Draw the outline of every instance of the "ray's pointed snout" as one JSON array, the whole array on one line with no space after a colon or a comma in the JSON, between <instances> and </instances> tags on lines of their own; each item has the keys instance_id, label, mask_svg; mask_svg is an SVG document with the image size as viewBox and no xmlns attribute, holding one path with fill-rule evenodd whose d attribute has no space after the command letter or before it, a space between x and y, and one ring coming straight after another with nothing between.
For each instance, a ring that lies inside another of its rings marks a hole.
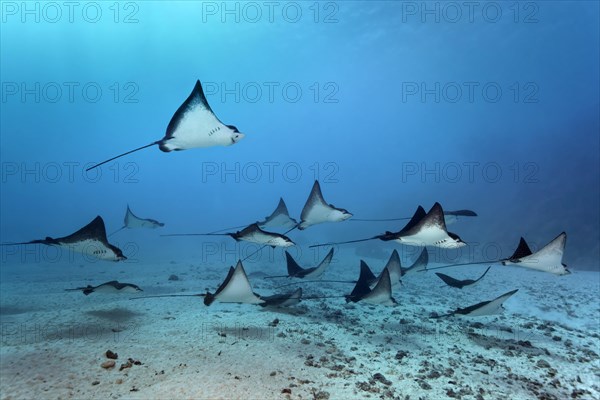
<instances>
[{"instance_id":1,"label":"ray's pointed snout","mask_svg":"<svg viewBox=\"0 0 600 400\"><path fill-rule=\"evenodd\" d=\"M234 144L238 142L244 138L245 136L245 134L239 132L235 132L232 136L231 141L232 139L232 144Z\"/></svg>"}]
</instances>

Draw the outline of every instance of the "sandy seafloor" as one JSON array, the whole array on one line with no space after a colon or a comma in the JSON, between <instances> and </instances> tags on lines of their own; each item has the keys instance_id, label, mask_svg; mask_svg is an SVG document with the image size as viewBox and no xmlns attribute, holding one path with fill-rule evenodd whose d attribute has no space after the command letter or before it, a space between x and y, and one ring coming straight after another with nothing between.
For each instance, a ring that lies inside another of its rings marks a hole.
<instances>
[{"instance_id":1,"label":"sandy seafloor","mask_svg":"<svg viewBox=\"0 0 600 400\"><path fill-rule=\"evenodd\" d=\"M348 399L353 398L426 399L456 398L473 399L600 399L600 274L573 269L571 276L557 276L511 267L494 266L483 281L473 287L460 290L447 287L431 272L406 275L403 285L393 288L398 305L393 307L348 304L341 298L308 300L286 311L267 311L254 305L216 304L206 308L199 297L129 300L130 295L84 294L63 289L114 280L139 284L147 295L174 293L204 293L207 287L213 291L224 278L228 265L199 263L192 260L138 265L103 263L91 265L33 263L2 264L0 317L2 329L0 399L72 399L105 398L150 399ZM505 313L494 317L430 319L429 315L491 299L514 288L520 291L505 303ZM357 279L358 257L338 258L323 279ZM340 295L351 291L353 284L319 283L303 285L306 295ZM477 278L486 266L452 268L442 271L458 278ZM272 294L272 284L288 282L250 277L256 293ZM101 366L109 349L119 354L115 369L105 370ZM270 274L284 273L284 261L265 267ZM366 259L377 274L386 260ZM119 371L119 367L130 358L142 363ZM258 263L246 264L248 275L262 268ZM172 273L178 275L180 281L167 280Z\"/></svg>"}]
</instances>

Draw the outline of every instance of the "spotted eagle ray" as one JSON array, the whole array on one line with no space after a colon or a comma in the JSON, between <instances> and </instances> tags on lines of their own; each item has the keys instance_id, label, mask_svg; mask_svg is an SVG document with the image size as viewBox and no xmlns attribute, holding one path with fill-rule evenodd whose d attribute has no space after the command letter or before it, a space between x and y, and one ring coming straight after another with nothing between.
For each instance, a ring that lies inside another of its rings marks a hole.
<instances>
[{"instance_id":1,"label":"spotted eagle ray","mask_svg":"<svg viewBox=\"0 0 600 400\"><path fill-rule=\"evenodd\" d=\"M297 263L289 252L285 251L288 275L270 276L265 277L265 279L270 278L292 277L297 278L304 278L317 279L321 277L325 271L329 266L333 257L334 249L332 248L327 254L324 258L317 266L308 268L303 268Z\"/></svg>"},{"instance_id":2,"label":"spotted eagle ray","mask_svg":"<svg viewBox=\"0 0 600 400\"><path fill-rule=\"evenodd\" d=\"M204 298L204 304L208 306L212 304L215 301L226 303L235 303L258 304L266 302L260 298L260 296L253 292L252 288L241 261L238 262L235 268L231 267L224 281L217 289L214 294L207 292Z\"/></svg>"},{"instance_id":3,"label":"spotted eagle ray","mask_svg":"<svg viewBox=\"0 0 600 400\"><path fill-rule=\"evenodd\" d=\"M463 308L458 308L450 313L433 317L434 318L441 318L455 315L473 317L493 315L501 313L503 309L503 303L518 291L518 288L489 301L485 301Z\"/></svg>"},{"instance_id":4,"label":"spotted eagle ray","mask_svg":"<svg viewBox=\"0 0 600 400\"><path fill-rule=\"evenodd\" d=\"M423 248L419 256L410 267L405 268L401 266L400 259L398 252L394 250L388 261L378 277L376 277L364 260L361 260L361 269L364 269L364 279L370 287L376 284L383 274L384 270L388 269L392 286L402 283L401 278L406 275L427 270L428 261L429 257L427 249ZM351 280L308 280L301 283L357 283L357 281ZM300 284L299 282L294 282L277 286L278 288ZM287 277L287 276L265 276L264 279ZM398 267L400 271L398 273Z\"/></svg>"},{"instance_id":5,"label":"spotted eagle ray","mask_svg":"<svg viewBox=\"0 0 600 400\"><path fill-rule=\"evenodd\" d=\"M466 286L470 286L480 281L487 273L490 270L491 266L486 269L486 270L478 279L474 280L471 279L459 280L449 276L442 273L435 273L438 277L444 281L446 285L456 288L461 289Z\"/></svg>"},{"instance_id":6,"label":"spotted eagle ray","mask_svg":"<svg viewBox=\"0 0 600 400\"><path fill-rule=\"evenodd\" d=\"M271 215L267 216L264 221L257 222L262 229L281 228L287 228L287 229L296 227L299 224L296 220L290 217L288 210L283 198L280 198L278 205Z\"/></svg>"},{"instance_id":7,"label":"spotted eagle ray","mask_svg":"<svg viewBox=\"0 0 600 400\"><path fill-rule=\"evenodd\" d=\"M426 247L424 247L421 252L419 256L413 263L410 267L404 268L401 267L402 276L416 272L426 271L427 269L429 259L429 255Z\"/></svg>"},{"instance_id":8,"label":"spotted eagle ray","mask_svg":"<svg viewBox=\"0 0 600 400\"><path fill-rule=\"evenodd\" d=\"M142 291L140 287L134 284L126 283L121 283L117 281L110 281L96 286L88 285L86 287L82 287L70 289L65 289L65 291L82 291L84 295L88 295L92 293L134 293Z\"/></svg>"},{"instance_id":9,"label":"spotted eagle ray","mask_svg":"<svg viewBox=\"0 0 600 400\"><path fill-rule=\"evenodd\" d=\"M131 298L135 299L159 298L170 297L204 297L204 305L209 306L215 302L228 303L254 304L266 307L272 307L279 308L292 306L298 304L302 298L302 290L298 289L290 293L277 294L268 296L262 296L254 292L244 268L240 259L234 268L230 266L227 276L214 293L209 292L201 294L183 294L161 295L146 296Z\"/></svg>"},{"instance_id":10,"label":"spotted eagle ray","mask_svg":"<svg viewBox=\"0 0 600 400\"><path fill-rule=\"evenodd\" d=\"M520 238L519 244L513 255L505 259L491 261L487 260L453 264L443 266L430 269L431 270L443 269L460 266L486 264L495 264L500 263L506 266L518 266L558 275L565 275L571 273L562 261L566 242L566 233L564 231L541 249L534 253L532 252L524 238Z\"/></svg>"},{"instance_id":11,"label":"spotted eagle ray","mask_svg":"<svg viewBox=\"0 0 600 400\"><path fill-rule=\"evenodd\" d=\"M395 248L383 269L377 279L378 282L381 279L385 270L387 270L389 274L392 286L396 285L401 283L402 269L400 257L398 252Z\"/></svg>"},{"instance_id":12,"label":"spotted eagle ray","mask_svg":"<svg viewBox=\"0 0 600 400\"><path fill-rule=\"evenodd\" d=\"M213 112L204 94L201 83L198 79L191 93L177 110L168 124L165 136L161 139L135 149L126 152L94 165L85 171L88 171L113 160L158 144L160 151L167 152L184 150L195 148L218 146L228 146L238 142L245 136L235 126L223 124Z\"/></svg>"},{"instance_id":13,"label":"spotted eagle ray","mask_svg":"<svg viewBox=\"0 0 600 400\"><path fill-rule=\"evenodd\" d=\"M570 272L562 261L567 237L566 233L564 231L542 248L534 253L532 253L524 239L521 237L519 245L514 254L507 259L501 261L503 265L509 265L518 266L544 272L560 275L570 274Z\"/></svg>"},{"instance_id":14,"label":"spotted eagle ray","mask_svg":"<svg viewBox=\"0 0 600 400\"><path fill-rule=\"evenodd\" d=\"M428 262L428 253L426 248L423 248L420 255L410 267L406 268L402 268L400 257L398 251L394 249L388 261L378 277L373 281L369 283L370 285L379 281L381 278L384 271L388 270L391 280L392 286L402 283L401 278L408 273L412 273L418 271L425 270Z\"/></svg>"},{"instance_id":15,"label":"spotted eagle ray","mask_svg":"<svg viewBox=\"0 0 600 400\"><path fill-rule=\"evenodd\" d=\"M357 302L362 301L371 304L392 305L397 304L396 300L392 297L392 286L389 271L385 268L382 275L373 289L370 288L368 281L373 278L373 274L365 263L361 259L361 268L359 278L354 288L350 294L346 296L346 302Z\"/></svg>"},{"instance_id":16,"label":"spotted eagle ray","mask_svg":"<svg viewBox=\"0 0 600 400\"><path fill-rule=\"evenodd\" d=\"M159 227L163 227L164 223L159 222L153 219L145 218L140 218L133 214L128 204L127 206L126 213L124 219L124 224L121 228L114 232L109 235L109 237L122 230L126 228L144 228L155 229Z\"/></svg>"},{"instance_id":17,"label":"spotted eagle ray","mask_svg":"<svg viewBox=\"0 0 600 400\"><path fill-rule=\"evenodd\" d=\"M298 226L298 229L303 230L310 226L326 222L339 222L344 221L352 217L351 213L344 209L338 208L326 202L323 197L319 182L315 180L313 187L301 213L301 220Z\"/></svg>"},{"instance_id":18,"label":"spotted eagle ray","mask_svg":"<svg viewBox=\"0 0 600 400\"><path fill-rule=\"evenodd\" d=\"M261 299L265 302L258 304L263 307L275 308L279 308L290 307L298 304L302 299L302 288L297 288L294 292L290 293L278 294L267 296L261 296Z\"/></svg>"},{"instance_id":19,"label":"spotted eagle ray","mask_svg":"<svg viewBox=\"0 0 600 400\"><path fill-rule=\"evenodd\" d=\"M425 211L420 205L411 219L404 228L397 232L393 232L387 231L383 234L367 238L341 242L328 243L313 245L308 247L318 247L360 242L377 239L384 241L395 241L402 244L417 246L433 246L443 248L458 248L467 244L457 235L447 231L445 223L443 210L440 204L436 202L429 212L425 213Z\"/></svg>"},{"instance_id":20,"label":"spotted eagle ray","mask_svg":"<svg viewBox=\"0 0 600 400\"><path fill-rule=\"evenodd\" d=\"M296 245L290 238L282 234L264 231L259 227L257 223L254 223L240 231L227 233L193 233L171 234L166 234L160 235L165 237L180 236L229 236L238 241L245 241L271 247L288 247Z\"/></svg>"},{"instance_id":21,"label":"spotted eagle ray","mask_svg":"<svg viewBox=\"0 0 600 400\"><path fill-rule=\"evenodd\" d=\"M301 213L301 222L293 226L282 234L285 235L297 228L300 230L304 230L310 226L327 222L340 222L348 219L352 217L351 213L344 209L338 208L326 202L323 197L319 182L315 180L309 196L305 204ZM262 250L266 246L264 245L243 259L245 260L249 258Z\"/></svg>"},{"instance_id":22,"label":"spotted eagle ray","mask_svg":"<svg viewBox=\"0 0 600 400\"><path fill-rule=\"evenodd\" d=\"M67 236L57 238L47 237L44 239L34 240L26 242L12 243L2 243L2 246L13 245L42 244L64 248L103 260L114 261L119 261L127 259L119 248L109 243L107 239L105 225L103 219L98 215L94 220L79 230Z\"/></svg>"},{"instance_id":23,"label":"spotted eagle ray","mask_svg":"<svg viewBox=\"0 0 600 400\"><path fill-rule=\"evenodd\" d=\"M290 217L288 210L283 198L280 198L278 205L274 211L262 221L256 222L261 229L285 228L290 229L284 235L288 233L296 227L298 223L295 219ZM234 229L245 228L248 225L239 225L211 232L209 233L219 233Z\"/></svg>"}]
</instances>

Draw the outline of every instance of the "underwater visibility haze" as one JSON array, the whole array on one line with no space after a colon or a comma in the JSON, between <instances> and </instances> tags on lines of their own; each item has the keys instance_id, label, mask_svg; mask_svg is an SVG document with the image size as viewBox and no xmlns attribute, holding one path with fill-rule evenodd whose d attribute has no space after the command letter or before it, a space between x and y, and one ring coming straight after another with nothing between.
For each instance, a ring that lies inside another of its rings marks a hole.
<instances>
[{"instance_id":1,"label":"underwater visibility haze","mask_svg":"<svg viewBox=\"0 0 600 400\"><path fill-rule=\"evenodd\" d=\"M45 2L0 2L0 150L1 180L0 203L0 398L319 398L519 398L600 398L600 263L600 31L598 2L415 2L411 1L217 2L209 1Z\"/></svg>"}]
</instances>

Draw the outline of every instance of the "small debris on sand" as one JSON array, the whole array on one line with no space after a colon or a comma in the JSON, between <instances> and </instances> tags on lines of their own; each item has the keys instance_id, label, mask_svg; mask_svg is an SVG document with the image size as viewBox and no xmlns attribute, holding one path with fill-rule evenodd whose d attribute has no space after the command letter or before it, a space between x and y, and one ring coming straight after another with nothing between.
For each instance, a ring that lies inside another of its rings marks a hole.
<instances>
[{"instance_id":1,"label":"small debris on sand","mask_svg":"<svg viewBox=\"0 0 600 400\"><path fill-rule=\"evenodd\" d=\"M114 367L115 367L115 361L113 360L110 360L103 362L101 365L102 368L106 369L110 369Z\"/></svg>"}]
</instances>

